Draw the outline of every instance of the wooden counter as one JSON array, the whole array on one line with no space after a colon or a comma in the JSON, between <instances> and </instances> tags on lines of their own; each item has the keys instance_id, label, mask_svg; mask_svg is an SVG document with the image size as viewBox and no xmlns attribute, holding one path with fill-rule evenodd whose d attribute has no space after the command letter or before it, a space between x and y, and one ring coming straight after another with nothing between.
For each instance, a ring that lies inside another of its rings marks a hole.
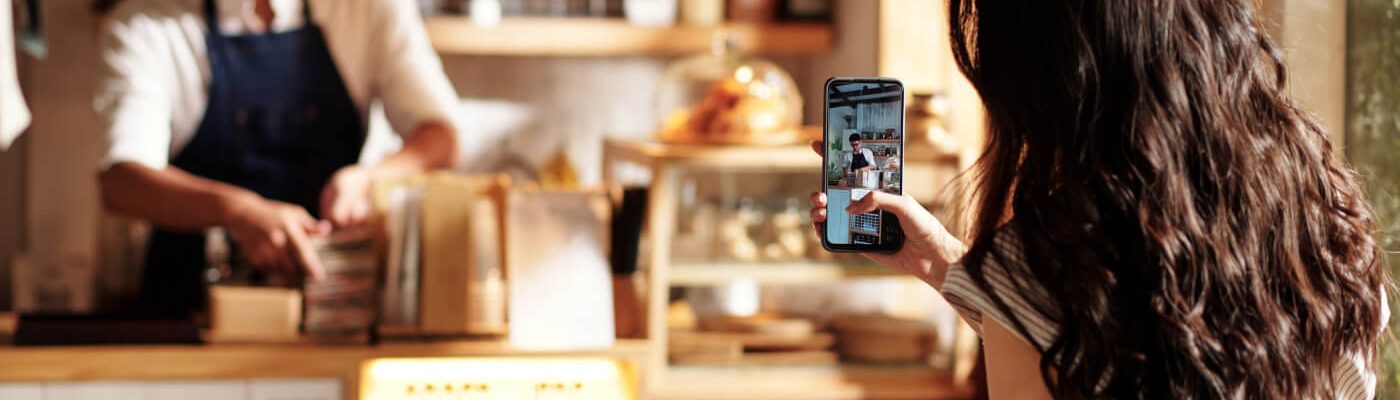
<instances>
[{"instance_id":1,"label":"wooden counter","mask_svg":"<svg viewBox=\"0 0 1400 400\"><path fill-rule=\"evenodd\" d=\"M530 351L514 349L499 341L471 341L392 343L376 345L251 344L91 346L0 347L0 381L25 381L157 380L338 377L347 379L347 389L364 361L377 358L501 356L524 357L598 357L638 361L647 351L646 341L623 339L608 349L572 351Z\"/></svg>"},{"instance_id":2,"label":"wooden counter","mask_svg":"<svg viewBox=\"0 0 1400 400\"><path fill-rule=\"evenodd\" d=\"M341 382L345 400L359 399L359 376L363 362L375 359L433 357L600 358L622 361L637 368L651 349L648 341L637 339L619 339L611 348L557 351L525 350L510 347L504 340L396 340L373 345L296 343L276 344L131 345L57 346L31 346L17 347L10 344L16 321L12 314L0 313L0 383L123 381L192 381L295 378L335 379Z\"/></svg>"},{"instance_id":3,"label":"wooden counter","mask_svg":"<svg viewBox=\"0 0 1400 400\"><path fill-rule=\"evenodd\" d=\"M654 399L673 400L733 400L768 399L844 400L877 399L962 400L973 398L974 392L969 386L956 383L951 373L939 372L917 367L841 365L826 367L675 367L669 373L664 386L653 395Z\"/></svg>"}]
</instances>

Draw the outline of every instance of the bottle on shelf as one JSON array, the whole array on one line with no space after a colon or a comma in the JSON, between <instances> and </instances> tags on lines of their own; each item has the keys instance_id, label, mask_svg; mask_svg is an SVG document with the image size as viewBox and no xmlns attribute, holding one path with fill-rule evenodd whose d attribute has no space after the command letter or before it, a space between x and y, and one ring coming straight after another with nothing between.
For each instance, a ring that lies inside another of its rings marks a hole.
<instances>
[{"instance_id":1,"label":"bottle on shelf","mask_svg":"<svg viewBox=\"0 0 1400 400\"><path fill-rule=\"evenodd\" d=\"M758 24L775 22L777 16L778 8L777 0L728 0L727 5L728 20L741 22L760 23Z\"/></svg>"},{"instance_id":2,"label":"bottle on shelf","mask_svg":"<svg viewBox=\"0 0 1400 400\"><path fill-rule=\"evenodd\" d=\"M783 0L782 15L781 20L785 22L823 22L830 21L832 9L832 0Z\"/></svg>"},{"instance_id":3,"label":"bottle on shelf","mask_svg":"<svg viewBox=\"0 0 1400 400\"><path fill-rule=\"evenodd\" d=\"M493 27L499 25L502 15L502 4L500 0L471 0L470 7L470 17L473 24L482 27Z\"/></svg>"},{"instance_id":4,"label":"bottle on shelf","mask_svg":"<svg viewBox=\"0 0 1400 400\"><path fill-rule=\"evenodd\" d=\"M635 25L649 27L669 27L674 25L676 21L678 4L678 0L624 0L623 7L624 13L628 21Z\"/></svg>"},{"instance_id":5,"label":"bottle on shelf","mask_svg":"<svg viewBox=\"0 0 1400 400\"><path fill-rule=\"evenodd\" d=\"M725 0L681 0L681 18L683 24L692 26L709 27L717 26L723 23L725 12Z\"/></svg>"}]
</instances>

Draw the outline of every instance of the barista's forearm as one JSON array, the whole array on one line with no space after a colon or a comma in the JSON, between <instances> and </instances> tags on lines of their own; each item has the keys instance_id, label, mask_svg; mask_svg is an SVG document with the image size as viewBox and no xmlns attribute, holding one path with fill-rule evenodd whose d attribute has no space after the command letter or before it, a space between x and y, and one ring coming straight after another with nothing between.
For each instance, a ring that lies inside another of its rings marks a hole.
<instances>
[{"instance_id":1,"label":"barista's forearm","mask_svg":"<svg viewBox=\"0 0 1400 400\"><path fill-rule=\"evenodd\" d=\"M396 177L410 175L431 170L450 167L458 157L458 147L455 130L451 125L440 122L432 122L423 124L411 134L406 136L402 149L373 167L373 174L377 177Z\"/></svg>"},{"instance_id":2,"label":"barista's forearm","mask_svg":"<svg viewBox=\"0 0 1400 400\"><path fill-rule=\"evenodd\" d=\"M188 231L196 231L210 227L227 225L246 202L261 199L254 193L242 188L193 175L171 166L161 169L154 169L135 162L122 162L112 166L98 176L104 207L108 210L148 220L157 226L168 229Z\"/></svg>"}]
</instances>

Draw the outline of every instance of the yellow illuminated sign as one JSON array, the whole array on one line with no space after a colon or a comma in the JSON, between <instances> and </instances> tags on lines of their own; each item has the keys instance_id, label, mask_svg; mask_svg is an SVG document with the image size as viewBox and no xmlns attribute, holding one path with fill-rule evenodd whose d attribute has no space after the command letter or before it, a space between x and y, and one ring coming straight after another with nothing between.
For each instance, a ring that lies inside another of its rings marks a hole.
<instances>
[{"instance_id":1,"label":"yellow illuminated sign","mask_svg":"<svg viewBox=\"0 0 1400 400\"><path fill-rule=\"evenodd\" d=\"M360 380L360 397L364 400L487 400L506 399L535 400L614 399L629 400L635 398L631 383L633 379L628 368L618 361L605 359L472 357L474 358L395 358L370 360L363 365Z\"/></svg>"}]
</instances>

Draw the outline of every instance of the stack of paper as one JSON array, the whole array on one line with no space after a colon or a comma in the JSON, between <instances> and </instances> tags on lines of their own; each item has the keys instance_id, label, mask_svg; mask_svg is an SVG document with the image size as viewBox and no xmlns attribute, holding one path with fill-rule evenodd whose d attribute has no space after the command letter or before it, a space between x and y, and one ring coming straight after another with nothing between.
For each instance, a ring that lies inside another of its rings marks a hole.
<instances>
[{"instance_id":1,"label":"stack of paper","mask_svg":"<svg viewBox=\"0 0 1400 400\"><path fill-rule=\"evenodd\" d=\"M304 331L308 336L332 339L355 339L366 338L375 318L378 307L377 276L377 259L370 230L359 230L338 232L315 242L317 253L325 269L326 276L318 280L308 280L304 285L305 302Z\"/></svg>"}]
</instances>

